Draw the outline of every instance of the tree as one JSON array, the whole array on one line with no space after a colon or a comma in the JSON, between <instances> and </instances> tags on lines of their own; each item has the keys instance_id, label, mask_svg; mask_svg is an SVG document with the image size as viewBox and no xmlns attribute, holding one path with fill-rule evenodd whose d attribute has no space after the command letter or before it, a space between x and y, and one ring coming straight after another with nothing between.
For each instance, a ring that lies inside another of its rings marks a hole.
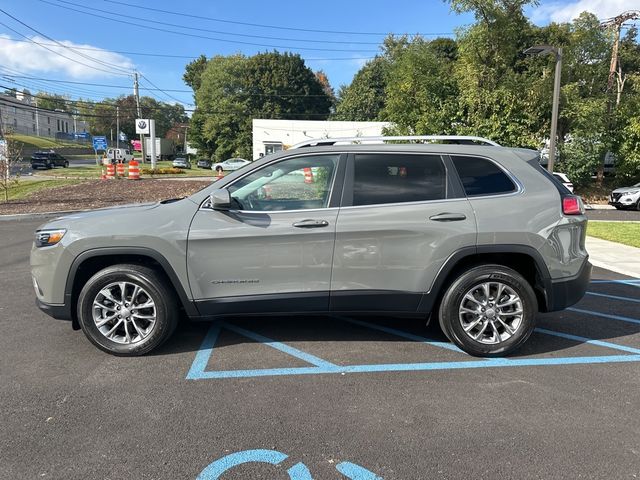
<instances>
[{"instance_id":1,"label":"tree","mask_svg":"<svg viewBox=\"0 0 640 480\"><path fill-rule=\"evenodd\" d=\"M74 109L69 107L70 103L69 104L70 97L56 94L51 94L44 92L39 92L36 96L37 100L37 104L39 108L50 110L61 110L65 112L72 112Z\"/></svg>"},{"instance_id":2,"label":"tree","mask_svg":"<svg viewBox=\"0 0 640 480\"><path fill-rule=\"evenodd\" d=\"M185 72L183 75L183 79L186 84L193 89L194 93L200 88L201 82L201 77L205 70L207 66L208 60L205 55L201 55L197 58L185 66Z\"/></svg>"},{"instance_id":3,"label":"tree","mask_svg":"<svg viewBox=\"0 0 640 480\"><path fill-rule=\"evenodd\" d=\"M330 114L331 99L325 92L322 84L298 54L270 52L247 57L242 55L216 56L209 60L201 78L201 83L195 95L196 109L191 120L190 137L198 148L221 160L232 156L251 157L252 118L287 118L323 120Z\"/></svg>"},{"instance_id":4,"label":"tree","mask_svg":"<svg viewBox=\"0 0 640 480\"><path fill-rule=\"evenodd\" d=\"M400 51L396 51L395 60L388 68L388 80L385 88L386 100L383 117L395 124L388 132L398 134L455 134L460 120L458 116L458 89L453 74L454 61L456 48L454 41L441 41L446 39L440 39L429 42L420 37L416 37Z\"/></svg>"},{"instance_id":5,"label":"tree","mask_svg":"<svg viewBox=\"0 0 640 480\"><path fill-rule=\"evenodd\" d=\"M338 120L357 121L369 121L384 120L382 112L385 106L386 74L390 64L386 58L378 56L372 60L366 63L356 74L351 84L347 86L340 86L338 94L338 101L334 118Z\"/></svg>"},{"instance_id":6,"label":"tree","mask_svg":"<svg viewBox=\"0 0 640 480\"><path fill-rule=\"evenodd\" d=\"M120 131L124 132L128 138L135 138L135 120L137 116L137 104L133 94L112 99L106 99L101 102L88 104L84 103L79 104L79 110L80 116L84 116L88 121L91 133L95 135L108 135L111 130L115 131L117 123L117 118L119 114ZM182 105L160 102L150 97L142 96L140 100L141 111L143 118L151 118L156 120L156 133L157 137L163 137L170 128L176 124L188 122L188 118Z\"/></svg>"}]
</instances>

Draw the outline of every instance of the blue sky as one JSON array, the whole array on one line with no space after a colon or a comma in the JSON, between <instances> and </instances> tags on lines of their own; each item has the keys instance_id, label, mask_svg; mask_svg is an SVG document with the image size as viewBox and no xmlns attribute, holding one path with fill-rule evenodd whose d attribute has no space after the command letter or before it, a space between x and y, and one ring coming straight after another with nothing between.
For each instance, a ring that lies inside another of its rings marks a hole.
<instances>
[{"instance_id":1,"label":"blue sky","mask_svg":"<svg viewBox=\"0 0 640 480\"><path fill-rule=\"evenodd\" d=\"M294 51L300 53L313 70L324 70L335 89L341 84L347 84L366 59L373 57L387 32L453 35L455 29L473 22L473 16L450 13L448 4L438 0L390 0L302 2L232 1L183 0L179 2L130 0L36 0L0 1L0 37L0 86L27 86L31 91L44 90L95 99L131 93L132 79L126 74L134 69L143 73L142 88L153 85L168 90L188 90L181 78L190 56L241 53L248 55L267 50ZM543 1L539 7L528 9L527 13L538 24L569 20L583 10L589 10L604 18L632 8L636 0L577 0L564 2ZM193 102L189 92L153 92L142 90L141 94L151 94L164 101L180 101L186 105ZM61 80L113 85L121 88L58 83L48 80ZM170 58L113 52L136 52L177 56ZM177 15L135 7L133 5L181 13ZM153 29L185 32L186 36ZM357 32L366 34L332 33L327 32Z\"/></svg>"}]
</instances>

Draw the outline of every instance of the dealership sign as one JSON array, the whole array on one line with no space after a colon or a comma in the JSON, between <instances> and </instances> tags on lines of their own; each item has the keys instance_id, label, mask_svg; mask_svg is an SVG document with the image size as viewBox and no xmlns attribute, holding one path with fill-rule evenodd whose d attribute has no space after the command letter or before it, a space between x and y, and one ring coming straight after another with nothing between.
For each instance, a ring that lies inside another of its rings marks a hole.
<instances>
[{"instance_id":1,"label":"dealership sign","mask_svg":"<svg viewBox=\"0 0 640 480\"><path fill-rule=\"evenodd\" d=\"M150 120L148 119L136 119L136 133L139 134L144 134L149 135L150 133Z\"/></svg>"}]
</instances>

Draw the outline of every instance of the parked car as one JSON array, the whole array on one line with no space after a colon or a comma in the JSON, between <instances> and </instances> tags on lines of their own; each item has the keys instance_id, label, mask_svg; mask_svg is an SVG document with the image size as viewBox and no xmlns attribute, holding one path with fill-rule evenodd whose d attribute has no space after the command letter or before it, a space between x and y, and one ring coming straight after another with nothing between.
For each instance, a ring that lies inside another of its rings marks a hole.
<instances>
[{"instance_id":1,"label":"parked car","mask_svg":"<svg viewBox=\"0 0 640 480\"><path fill-rule=\"evenodd\" d=\"M50 151L38 151L34 153L31 157L31 168L35 170L36 169L41 168L50 169L59 166L66 168L69 166L68 160L63 156L52 150Z\"/></svg>"},{"instance_id":2,"label":"parked car","mask_svg":"<svg viewBox=\"0 0 640 480\"><path fill-rule=\"evenodd\" d=\"M291 149L265 157L182 200L79 213L51 220L37 229L30 257L33 281L38 307L55 318L71 319L98 348L116 355L137 355L149 352L170 338L182 313L197 321L230 315L281 315L289 312L402 315L439 323L447 337L464 351L477 356L501 356L521 346L534 330L538 312L559 311L581 300L589 284L591 269L584 243L587 220L582 202L539 165L538 152L484 145L396 144L329 145Z\"/></svg>"},{"instance_id":3,"label":"parked car","mask_svg":"<svg viewBox=\"0 0 640 480\"><path fill-rule=\"evenodd\" d=\"M618 209L635 209L640 211L640 182L632 186L620 188L613 190L608 203Z\"/></svg>"},{"instance_id":4,"label":"parked car","mask_svg":"<svg viewBox=\"0 0 640 480\"><path fill-rule=\"evenodd\" d=\"M231 158L222 162L214 163L211 167L211 169L217 172L228 171L234 171L239 169L252 162L250 162L241 158Z\"/></svg>"},{"instance_id":5,"label":"parked car","mask_svg":"<svg viewBox=\"0 0 640 480\"><path fill-rule=\"evenodd\" d=\"M197 161L197 167L200 168L208 169L211 168L213 162L209 159L203 158Z\"/></svg>"},{"instance_id":6,"label":"parked car","mask_svg":"<svg viewBox=\"0 0 640 480\"><path fill-rule=\"evenodd\" d=\"M174 168L191 169L191 163L188 159L181 157L177 157L179 158L174 159L172 164Z\"/></svg>"},{"instance_id":7,"label":"parked car","mask_svg":"<svg viewBox=\"0 0 640 480\"><path fill-rule=\"evenodd\" d=\"M132 160L134 157L130 150L125 148L108 148L105 154L105 158L108 163L127 163Z\"/></svg>"},{"instance_id":8,"label":"parked car","mask_svg":"<svg viewBox=\"0 0 640 480\"><path fill-rule=\"evenodd\" d=\"M574 187L572 183L566 174L558 172L553 172L553 175L569 190L572 194L574 191Z\"/></svg>"}]
</instances>

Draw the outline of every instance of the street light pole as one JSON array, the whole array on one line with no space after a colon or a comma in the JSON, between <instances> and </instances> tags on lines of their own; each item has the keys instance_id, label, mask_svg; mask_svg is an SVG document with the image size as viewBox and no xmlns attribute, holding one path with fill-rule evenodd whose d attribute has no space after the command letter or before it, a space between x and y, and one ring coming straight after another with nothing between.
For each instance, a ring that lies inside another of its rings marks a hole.
<instances>
[{"instance_id":1,"label":"street light pole","mask_svg":"<svg viewBox=\"0 0 640 480\"><path fill-rule=\"evenodd\" d=\"M549 146L549 158L547 168L549 172L553 172L556 155L557 124L558 120L561 81L562 63L562 49L547 45L537 45L527 49L523 53L530 55L553 54L556 61L554 79L554 86L552 102L552 111L551 126Z\"/></svg>"}]
</instances>

